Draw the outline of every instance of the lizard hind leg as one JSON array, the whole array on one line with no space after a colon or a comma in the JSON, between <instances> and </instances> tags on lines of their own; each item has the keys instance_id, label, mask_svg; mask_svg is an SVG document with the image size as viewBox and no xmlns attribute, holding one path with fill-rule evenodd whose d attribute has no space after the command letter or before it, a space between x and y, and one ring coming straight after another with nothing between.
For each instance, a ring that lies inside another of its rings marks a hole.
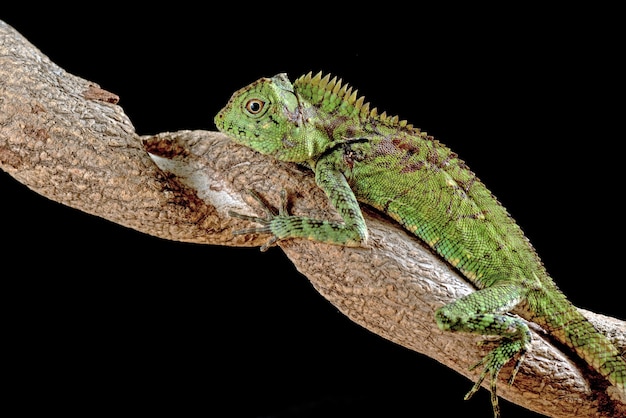
<instances>
[{"instance_id":1,"label":"lizard hind leg","mask_svg":"<svg viewBox=\"0 0 626 418\"><path fill-rule=\"evenodd\" d=\"M480 387L485 378L489 375L490 381L491 400L495 418L499 416L499 408L497 394L497 385L498 375L503 366L515 357L519 355L508 383L513 381L525 354L530 347L531 336L529 328L521 319L506 313L520 302L524 291L522 287L507 282L482 289L438 309L435 316L439 328L448 331L457 331L485 335L493 335L502 337L497 343L496 347L470 369L482 366L483 370L474 385L464 397L467 401Z\"/></svg>"}]
</instances>

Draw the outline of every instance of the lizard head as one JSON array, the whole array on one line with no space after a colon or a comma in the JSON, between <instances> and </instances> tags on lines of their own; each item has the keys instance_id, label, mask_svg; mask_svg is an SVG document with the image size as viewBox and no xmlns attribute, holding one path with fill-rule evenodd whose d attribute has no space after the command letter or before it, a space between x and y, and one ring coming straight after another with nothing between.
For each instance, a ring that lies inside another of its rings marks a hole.
<instances>
[{"instance_id":1,"label":"lizard head","mask_svg":"<svg viewBox=\"0 0 626 418\"><path fill-rule=\"evenodd\" d=\"M249 147L263 154L271 155L281 160L300 162L307 160L311 157L310 133L306 134L305 119L305 104L301 102L286 74L282 73L270 78L262 78L235 92L224 108L215 116L214 121L219 131L225 133L236 142Z\"/></svg>"}]
</instances>

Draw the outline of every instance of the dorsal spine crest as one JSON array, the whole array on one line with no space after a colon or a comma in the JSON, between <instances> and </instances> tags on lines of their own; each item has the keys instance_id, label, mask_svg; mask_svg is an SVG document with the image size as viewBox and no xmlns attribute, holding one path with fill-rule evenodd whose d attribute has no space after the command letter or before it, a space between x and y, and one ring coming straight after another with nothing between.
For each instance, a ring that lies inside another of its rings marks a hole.
<instances>
[{"instance_id":1,"label":"dorsal spine crest","mask_svg":"<svg viewBox=\"0 0 626 418\"><path fill-rule=\"evenodd\" d=\"M295 80L294 85L299 92L314 105L321 106L324 111L330 112L335 111L350 116L356 116L362 119L369 119L386 125L392 127L396 127L409 130L424 137L426 135L415 128L405 120L400 120L398 116L388 116L385 111L379 114L377 108L370 108L370 103L365 101L364 96L359 96L358 91L331 74L324 74L320 71L315 76L311 71Z\"/></svg>"}]
</instances>

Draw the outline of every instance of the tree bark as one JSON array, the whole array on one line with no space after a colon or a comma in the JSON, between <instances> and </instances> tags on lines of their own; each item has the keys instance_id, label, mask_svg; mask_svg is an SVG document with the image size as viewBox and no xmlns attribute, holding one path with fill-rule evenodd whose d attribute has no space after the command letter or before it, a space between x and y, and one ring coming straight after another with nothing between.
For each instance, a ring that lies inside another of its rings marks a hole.
<instances>
[{"instance_id":1,"label":"tree bark","mask_svg":"<svg viewBox=\"0 0 626 418\"><path fill-rule=\"evenodd\" d=\"M232 231L250 226L227 215L229 210L253 214L259 214L258 206L245 192L252 188L277 207L281 188L289 192L292 213L320 217L336 217L325 196L316 186L311 174L294 165L277 162L231 142L222 134L206 131L184 131L147 136L139 136L114 95L102 89L96 84L68 73L53 63L11 27L0 21L0 168L29 188L55 201L153 236L176 241L233 246L260 246L268 236L233 236ZM369 248L347 248L300 240L289 240L277 244L323 296L356 323L400 345L432 357L474 381L480 371L467 371L486 352L477 345L478 337L440 332L433 319L435 309L473 291L472 287L418 241L397 225L372 211L364 209L371 236ZM535 326L532 347L512 387L505 384L511 365L502 372L499 395L529 409L554 417L613 417L626 414L626 401L617 399L621 395L607 388L604 380L558 349ZM600 329L610 337L622 352L626 349L626 325L623 321L585 311L585 315Z\"/></svg>"}]
</instances>

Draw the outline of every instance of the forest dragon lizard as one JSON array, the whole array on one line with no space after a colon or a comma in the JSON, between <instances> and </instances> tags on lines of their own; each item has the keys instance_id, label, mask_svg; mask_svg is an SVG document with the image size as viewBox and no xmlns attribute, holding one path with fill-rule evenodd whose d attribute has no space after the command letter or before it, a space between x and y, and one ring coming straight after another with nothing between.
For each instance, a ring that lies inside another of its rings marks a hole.
<instances>
[{"instance_id":1,"label":"forest dragon lizard","mask_svg":"<svg viewBox=\"0 0 626 418\"><path fill-rule=\"evenodd\" d=\"M508 383L512 381L532 341L529 327L521 318L506 314L515 308L522 318L538 324L562 343L570 347L622 393L626 392L626 361L610 341L587 321L555 285L529 241L506 210L458 156L432 137L395 116L380 113L341 80L327 75L308 73L291 83L285 74L260 79L236 92L214 119L217 128L239 143L280 160L302 164L314 172L317 185L325 192L344 221L339 222L289 215L283 205L278 213L263 218L230 213L234 216L258 223L263 226L243 230L236 233L270 233L272 237L262 250L282 239L301 238L347 246L363 246L369 234L358 202L369 205L388 215L422 240L473 284L478 290L436 310L435 319L440 329L501 337L497 346L473 367L482 366L483 370L466 397L471 397L489 375L493 416L499 416L496 382L500 369L513 358L518 358Z\"/></svg>"}]
</instances>

